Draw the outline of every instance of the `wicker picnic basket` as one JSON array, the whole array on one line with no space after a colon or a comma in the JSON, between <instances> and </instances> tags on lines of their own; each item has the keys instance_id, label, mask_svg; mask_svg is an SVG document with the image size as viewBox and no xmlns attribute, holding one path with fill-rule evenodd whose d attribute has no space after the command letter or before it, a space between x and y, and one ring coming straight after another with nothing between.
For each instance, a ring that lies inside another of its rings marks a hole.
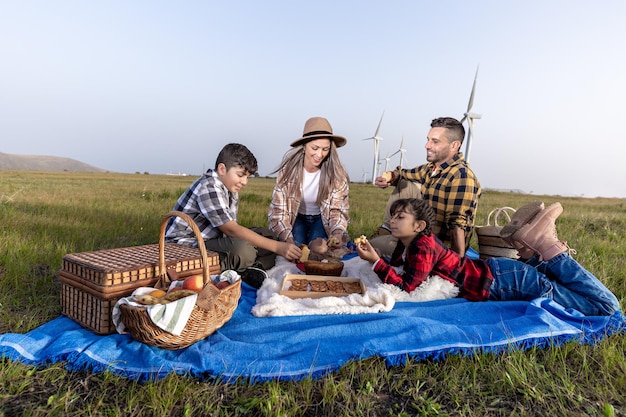
<instances>
[{"instance_id":1,"label":"wicker picnic basket","mask_svg":"<svg viewBox=\"0 0 626 417\"><path fill-rule=\"evenodd\" d=\"M344 266L343 262L336 260L328 260L327 262L317 261L305 261L303 264L306 274L311 275L338 276L340 276L342 272Z\"/></svg>"},{"instance_id":2,"label":"wicker picnic basket","mask_svg":"<svg viewBox=\"0 0 626 417\"><path fill-rule=\"evenodd\" d=\"M124 324L134 339L149 345L153 345L165 349L174 350L184 348L209 336L226 323L232 316L237 306L241 293L241 279L225 288L220 290L211 282L208 265L206 248L200 230L192 219L184 213L177 211L172 211L165 216L161 225L159 242L160 246L159 262L164 272L164 257L163 247L167 223L170 217L181 217L191 226L197 239L203 263L203 277L205 285L199 294L197 300L183 332L178 336L160 329L150 318L145 307L133 306L124 304L120 305L121 320ZM171 281L166 272L161 275L160 283L156 287L167 289Z\"/></svg>"},{"instance_id":3,"label":"wicker picnic basket","mask_svg":"<svg viewBox=\"0 0 626 417\"><path fill-rule=\"evenodd\" d=\"M506 242L500 236L500 232L504 225L499 225L499 219L502 220L506 219L506 223L510 222L511 218L508 212L515 213L516 210L510 207L502 207L492 210L488 215L487 224L483 226L477 226L476 229L479 247L479 255L481 259L496 257L505 257L518 260L519 256L517 249ZM493 216L494 224L490 224Z\"/></svg>"},{"instance_id":4,"label":"wicker picnic basket","mask_svg":"<svg viewBox=\"0 0 626 417\"><path fill-rule=\"evenodd\" d=\"M120 298L129 297L138 287L154 287L159 281L162 270L159 266L159 243L146 245L98 250L67 254L63 257L62 266L58 273L58 279L61 286L61 300L62 314L97 334L109 334L117 332L112 317L114 307ZM164 251L167 272L178 280L202 273L202 259L198 248L166 242ZM219 254L215 252L207 251L210 274L220 274Z\"/></svg>"}]
</instances>

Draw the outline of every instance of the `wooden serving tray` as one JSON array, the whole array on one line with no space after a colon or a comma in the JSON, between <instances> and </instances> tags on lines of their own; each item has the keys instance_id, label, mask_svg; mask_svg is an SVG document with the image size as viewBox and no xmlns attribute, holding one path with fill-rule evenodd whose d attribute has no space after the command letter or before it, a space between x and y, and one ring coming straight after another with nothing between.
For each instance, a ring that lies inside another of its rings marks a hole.
<instances>
[{"instance_id":1,"label":"wooden serving tray","mask_svg":"<svg viewBox=\"0 0 626 417\"><path fill-rule=\"evenodd\" d=\"M280 292L280 294L293 299L300 298L312 298L314 299L326 297L343 297L352 294L358 294L363 295L366 290L365 286L360 278L355 278L315 275L293 274L286 274ZM307 280L309 283L306 290L293 290L293 280ZM333 285L344 289L341 291L333 290ZM331 287L328 288L329 282ZM346 286L343 284L349 284Z\"/></svg>"}]
</instances>

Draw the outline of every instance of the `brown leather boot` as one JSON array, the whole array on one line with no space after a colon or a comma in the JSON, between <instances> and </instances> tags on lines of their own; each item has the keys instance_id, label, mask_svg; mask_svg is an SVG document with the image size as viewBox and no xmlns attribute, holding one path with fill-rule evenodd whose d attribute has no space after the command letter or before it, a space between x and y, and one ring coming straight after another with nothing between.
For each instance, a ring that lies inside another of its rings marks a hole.
<instances>
[{"instance_id":1,"label":"brown leather boot","mask_svg":"<svg viewBox=\"0 0 626 417\"><path fill-rule=\"evenodd\" d=\"M517 250L519 258L527 260L533 257L535 253L533 250L525 246L519 242L512 241L511 245L517 249Z\"/></svg>"},{"instance_id":2,"label":"brown leather boot","mask_svg":"<svg viewBox=\"0 0 626 417\"><path fill-rule=\"evenodd\" d=\"M500 234L504 241L510 245L514 245L514 241L510 237L519 230L523 226L528 223L540 212L544 209L544 203L540 201L536 201L523 206L516 210L516 211L512 217L510 222L501 229Z\"/></svg>"},{"instance_id":3,"label":"brown leather boot","mask_svg":"<svg viewBox=\"0 0 626 417\"><path fill-rule=\"evenodd\" d=\"M515 241L520 243L526 247L531 249L540 255L541 259L547 261L551 259L555 256L570 250L566 243L559 240L557 235L555 222L558 217L563 211L561 204L557 202L544 209L535 216L531 222L523 226L510 237Z\"/></svg>"}]
</instances>

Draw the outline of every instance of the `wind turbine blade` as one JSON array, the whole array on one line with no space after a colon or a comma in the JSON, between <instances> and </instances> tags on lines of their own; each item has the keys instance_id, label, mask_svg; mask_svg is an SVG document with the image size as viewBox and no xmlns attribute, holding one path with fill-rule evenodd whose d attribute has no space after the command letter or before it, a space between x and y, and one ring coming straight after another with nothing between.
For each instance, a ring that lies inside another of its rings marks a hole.
<instances>
[{"instance_id":1,"label":"wind turbine blade","mask_svg":"<svg viewBox=\"0 0 626 417\"><path fill-rule=\"evenodd\" d=\"M474 79L470 97L468 104L467 112L469 113L471 110L473 105L475 90L477 78L478 70L478 65L477 68Z\"/></svg>"},{"instance_id":2,"label":"wind turbine blade","mask_svg":"<svg viewBox=\"0 0 626 417\"><path fill-rule=\"evenodd\" d=\"M463 117L460 121L461 124L464 123L465 119L466 121L467 116L466 115L464 116Z\"/></svg>"},{"instance_id":3,"label":"wind turbine blade","mask_svg":"<svg viewBox=\"0 0 626 417\"><path fill-rule=\"evenodd\" d=\"M376 130L374 137L377 137L379 132L385 111L383 109L383 112L379 121L379 123Z\"/></svg>"},{"instance_id":4,"label":"wind turbine blade","mask_svg":"<svg viewBox=\"0 0 626 417\"><path fill-rule=\"evenodd\" d=\"M389 156L390 157L394 156L399 153L403 151L404 134L402 137L400 146L398 150Z\"/></svg>"}]
</instances>

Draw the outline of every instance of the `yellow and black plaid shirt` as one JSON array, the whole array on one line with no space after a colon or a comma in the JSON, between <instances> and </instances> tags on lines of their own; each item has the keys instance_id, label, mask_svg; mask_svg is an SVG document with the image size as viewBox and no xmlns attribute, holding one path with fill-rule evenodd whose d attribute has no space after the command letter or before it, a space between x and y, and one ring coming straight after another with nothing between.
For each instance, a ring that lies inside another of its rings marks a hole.
<instances>
[{"instance_id":1,"label":"yellow and black plaid shirt","mask_svg":"<svg viewBox=\"0 0 626 417\"><path fill-rule=\"evenodd\" d=\"M433 176L434 163L428 163L412 169L401 169L396 171L396 175L422 184L421 191L424 200L428 201L435 213L437 223L433 229L433 233L439 237L446 245L450 246L450 229L458 227L466 231L466 249L469 245L475 220L475 216L479 199L481 194L481 188L478 180L464 159L462 153L458 153L452 160L439 166Z\"/></svg>"}]
</instances>

